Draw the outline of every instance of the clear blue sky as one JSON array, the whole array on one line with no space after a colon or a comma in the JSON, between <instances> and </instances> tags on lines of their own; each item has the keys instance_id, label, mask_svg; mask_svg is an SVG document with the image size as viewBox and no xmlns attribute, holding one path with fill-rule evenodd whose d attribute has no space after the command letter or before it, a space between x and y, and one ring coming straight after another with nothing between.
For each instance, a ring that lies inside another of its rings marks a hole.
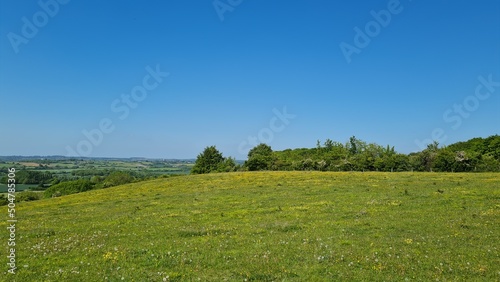
<instances>
[{"instance_id":1,"label":"clear blue sky","mask_svg":"<svg viewBox=\"0 0 500 282\"><path fill-rule=\"evenodd\" d=\"M444 144L500 133L500 1L409 1L293 1L233 0L234 8L225 0L218 1L218 12L212 1L76 1L41 0L42 6L35 1L8 1L0 3L0 90L1 106L0 155L68 155L71 151L89 156L122 157L193 158L207 146L215 145L224 155L244 159L249 135L266 142L275 150L303 147L314 147L318 139L346 142L352 134L363 141L394 145L399 152L407 153L421 149L415 141L432 138L432 133ZM146 70L148 66L170 75L155 80ZM284 109L295 118L286 119L287 125L275 115ZM129 100L129 105L120 98L135 92L137 101ZM485 87L477 78L481 76L494 82ZM357 51L346 57L341 46ZM107 132L96 133L102 121ZM143 79L150 90L143 95ZM88 130L90 138L83 135L82 130ZM377 23L372 11L380 15Z\"/></svg>"}]
</instances>

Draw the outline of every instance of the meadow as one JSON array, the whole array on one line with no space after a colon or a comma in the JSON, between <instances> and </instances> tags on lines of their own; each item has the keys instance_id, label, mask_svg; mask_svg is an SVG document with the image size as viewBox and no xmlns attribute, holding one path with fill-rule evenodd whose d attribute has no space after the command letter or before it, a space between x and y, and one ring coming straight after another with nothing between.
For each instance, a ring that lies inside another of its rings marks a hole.
<instances>
[{"instance_id":1,"label":"meadow","mask_svg":"<svg viewBox=\"0 0 500 282\"><path fill-rule=\"evenodd\" d=\"M39 201L17 203L16 253L18 269L14 275L8 273L4 262L2 280L11 281L500 281L500 173L388 173L336 172L236 172L218 174L190 175L146 181ZM3 230L1 237L6 251L8 234ZM6 230L7 223L5 215L0 228Z\"/></svg>"}]
</instances>

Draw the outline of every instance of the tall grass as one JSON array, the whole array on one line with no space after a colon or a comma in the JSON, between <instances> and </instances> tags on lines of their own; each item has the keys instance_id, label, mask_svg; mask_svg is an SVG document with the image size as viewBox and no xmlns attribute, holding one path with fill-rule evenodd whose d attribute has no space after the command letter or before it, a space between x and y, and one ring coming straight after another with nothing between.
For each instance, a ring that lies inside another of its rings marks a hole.
<instances>
[{"instance_id":1,"label":"tall grass","mask_svg":"<svg viewBox=\"0 0 500 282\"><path fill-rule=\"evenodd\" d=\"M401 173L242 172L221 174L193 175L134 183L107 189L19 204L18 214L18 270L15 276L4 275L5 279L20 281L280 281L454 281L498 281L500 277L500 203L499 174L489 173L479 174ZM0 227L5 231L6 221L2 221Z\"/></svg>"}]
</instances>

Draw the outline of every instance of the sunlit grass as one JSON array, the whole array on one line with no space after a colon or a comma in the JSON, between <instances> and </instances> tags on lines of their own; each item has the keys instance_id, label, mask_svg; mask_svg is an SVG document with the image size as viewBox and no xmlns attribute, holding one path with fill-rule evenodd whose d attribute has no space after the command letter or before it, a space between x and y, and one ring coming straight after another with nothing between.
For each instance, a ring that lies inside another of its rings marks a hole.
<instances>
[{"instance_id":1,"label":"sunlit grass","mask_svg":"<svg viewBox=\"0 0 500 282\"><path fill-rule=\"evenodd\" d=\"M19 204L17 240L18 269L15 281L197 281L245 281L366 281L439 280L494 281L500 279L499 241L500 237L500 174L376 173L268 172L248 172L175 177L131 184L73 195ZM0 225L5 231L6 219Z\"/></svg>"}]
</instances>

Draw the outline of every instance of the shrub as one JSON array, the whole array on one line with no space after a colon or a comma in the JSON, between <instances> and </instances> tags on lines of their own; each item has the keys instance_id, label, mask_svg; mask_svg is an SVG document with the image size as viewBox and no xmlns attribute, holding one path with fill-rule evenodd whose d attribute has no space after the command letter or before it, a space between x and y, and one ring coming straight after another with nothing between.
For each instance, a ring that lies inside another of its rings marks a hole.
<instances>
[{"instance_id":1,"label":"shrub","mask_svg":"<svg viewBox=\"0 0 500 282\"><path fill-rule=\"evenodd\" d=\"M16 196L16 200L20 202L23 201L33 201L38 200L42 198L42 193L39 193L31 191L25 191L18 193Z\"/></svg>"},{"instance_id":2,"label":"shrub","mask_svg":"<svg viewBox=\"0 0 500 282\"><path fill-rule=\"evenodd\" d=\"M3 206L8 204L8 200L6 196L4 194L0 194L0 206Z\"/></svg>"},{"instance_id":3,"label":"shrub","mask_svg":"<svg viewBox=\"0 0 500 282\"><path fill-rule=\"evenodd\" d=\"M248 159L245 163L245 166L251 171L267 170L271 169L273 161L273 152L271 147L267 144L261 143L255 147L250 150L248 154Z\"/></svg>"},{"instance_id":4,"label":"shrub","mask_svg":"<svg viewBox=\"0 0 500 282\"><path fill-rule=\"evenodd\" d=\"M120 171L114 171L105 178L102 183L102 187L105 188L130 183L134 181L134 177L132 177L129 173Z\"/></svg>"},{"instance_id":5,"label":"shrub","mask_svg":"<svg viewBox=\"0 0 500 282\"><path fill-rule=\"evenodd\" d=\"M46 190L45 189L44 196L45 198L49 198L55 196L59 196L72 194L87 191L92 189L93 187L92 183L88 180L84 179L79 180L63 182L60 183L52 186Z\"/></svg>"},{"instance_id":6,"label":"shrub","mask_svg":"<svg viewBox=\"0 0 500 282\"><path fill-rule=\"evenodd\" d=\"M192 174L200 174L213 172L217 172L220 168L224 167L224 162L225 160L221 153L217 150L215 146L211 146L205 148L203 152L198 155L194 165L191 171Z\"/></svg>"}]
</instances>

